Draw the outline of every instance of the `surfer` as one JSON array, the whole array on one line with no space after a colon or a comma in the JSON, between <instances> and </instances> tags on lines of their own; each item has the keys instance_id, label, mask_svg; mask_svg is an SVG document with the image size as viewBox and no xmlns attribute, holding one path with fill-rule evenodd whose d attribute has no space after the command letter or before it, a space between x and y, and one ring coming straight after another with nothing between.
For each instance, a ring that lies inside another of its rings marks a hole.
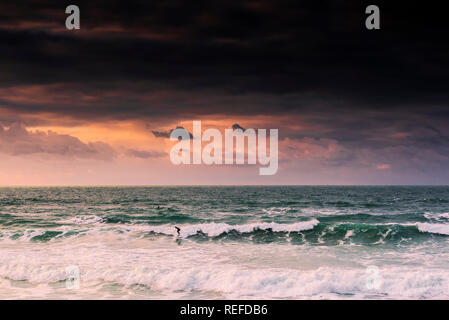
<instances>
[{"instance_id":1,"label":"surfer","mask_svg":"<svg viewBox=\"0 0 449 320\"><path fill-rule=\"evenodd\" d=\"M180 232L180 228L176 226L175 227L177 235L175 237L175 242L179 245L181 245Z\"/></svg>"}]
</instances>

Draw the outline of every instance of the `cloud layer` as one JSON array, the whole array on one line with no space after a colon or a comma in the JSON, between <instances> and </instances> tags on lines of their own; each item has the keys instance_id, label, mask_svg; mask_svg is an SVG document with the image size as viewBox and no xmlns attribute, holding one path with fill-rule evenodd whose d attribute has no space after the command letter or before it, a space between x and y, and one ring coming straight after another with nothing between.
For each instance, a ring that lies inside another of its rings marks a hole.
<instances>
[{"instance_id":1,"label":"cloud layer","mask_svg":"<svg viewBox=\"0 0 449 320\"><path fill-rule=\"evenodd\" d=\"M24 156L34 154L48 154L73 158L86 158L102 160L110 160L117 154L108 144L101 142L95 142L83 143L77 138L69 135L61 134L52 131L44 132L39 131L31 132L20 124L17 123L8 128L0 127L0 153L4 153L17 156Z\"/></svg>"},{"instance_id":2,"label":"cloud layer","mask_svg":"<svg viewBox=\"0 0 449 320\"><path fill-rule=\"evenodd\" d=\"M329 1L249 0L234 2L217 0L186 2L176 0L160 1L90 1L78 0L81 11L81 31L69 31L64 28L65 18L64 5L47 0L5 2L0 4L0 124L0 153L17 157L44 154L58 157L109 160L125 157L145 160L161 158L168 148L164 139L155 139L154 145L136 146L131 134L123 128L123 137L129 136L130 144L120 146L97 138L93 130L87 140L54 131L32 129L57 127L72 128L102 123L105 129L112 121L142 124L141 136L168 138L171 129L197 119L218 123L224 128L279 128L281 163L292 177L299 176L307 166L317 172L317 181L322 182L327 171L361 170L358 174L368 179L371 172L395 173L397 181L424 181L423 177L440 177L449 183L449 43L446 39L449 29L441 4L433 1L422 4L382 1L375 3L381 8L381 31L367 31L364 24L367 1Z\"/></svg>"}]
</instances>

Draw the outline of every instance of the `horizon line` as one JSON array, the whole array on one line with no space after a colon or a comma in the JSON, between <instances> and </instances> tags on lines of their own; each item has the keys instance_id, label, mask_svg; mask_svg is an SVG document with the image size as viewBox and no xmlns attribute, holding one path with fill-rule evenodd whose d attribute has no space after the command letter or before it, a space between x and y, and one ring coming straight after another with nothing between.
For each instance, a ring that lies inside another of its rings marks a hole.
<instances>
[{"instance_id":1,"label":"horizon line","mask_svg":"<svg viewBox=\"0 0 449 320\"><path fill-rule=\"evenodd\" d=\"M171 184L137 185L129 184L125 185L117 184L93 185L85 184L87 185L0 185L0 188L27 188L40 187L44 188L59 187L106 187L144 187L259 187L257 186L264 187L333 187L331 186L340 187L380 187L384 186L397 187L414 187L412 186L421 187L449 187L449 184L194 184Z\"/></svg>"}]
</instances>

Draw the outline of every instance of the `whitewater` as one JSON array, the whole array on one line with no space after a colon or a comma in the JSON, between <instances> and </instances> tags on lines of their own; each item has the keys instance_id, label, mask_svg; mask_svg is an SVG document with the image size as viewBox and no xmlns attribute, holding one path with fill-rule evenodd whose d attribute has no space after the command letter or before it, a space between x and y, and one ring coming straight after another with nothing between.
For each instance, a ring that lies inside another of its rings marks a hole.
<instances>
[{"instance_id":1,"label":"whitewater","mask_svg":"<svg viewBox=\"0 0 449 320\"><path fill-rule=\"evenodd\" d=\"M0 299L398 299L449 299L449 187L250 187L63 187L41 188L0 188ZM68 287L72 276L67 270L74 267L79 271L79 288ZM174 226L182 229L178 237Z\"/></svg>"}]
</instances>

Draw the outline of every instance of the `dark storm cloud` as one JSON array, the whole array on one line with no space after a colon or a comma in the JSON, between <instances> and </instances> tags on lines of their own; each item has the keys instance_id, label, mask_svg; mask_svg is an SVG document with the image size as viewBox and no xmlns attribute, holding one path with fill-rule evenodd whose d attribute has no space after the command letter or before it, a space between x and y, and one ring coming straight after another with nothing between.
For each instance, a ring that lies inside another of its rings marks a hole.
<instances>
[{"instance_id":1,"label":"dark storm cloud","mask_svg":"<svg viewBox=\"0 0 449 320\"><path fill-rule=\"evenodd\" d=\"M173 130L177 129L181 129L183 130L189 135L190 139L193 139L193 134L188 131L183 127L181 126L177 126L175 129L166 131L158 131L152 130L153 135L158 138L170 138L170 136Z\"/></svg>"},{"instance_id":2,"label":"dark storm cloud","mask_svg":"<svg viewBox=\"0 0 449 320\"><path fill-rule=\"evenodd\" d=\"M123 87L135 100L123 98L110 106L89 111L121 113L125 106L148 115L161 113L144 103L138 94L161 90L187 90L197 95L215 93L231 97L247 93L276 95L297 94L301 100L288 101L282 98L275 112L295 112L303 110L313 101L323 103L330 108L424 108L422 104L439 105L449 99L447 84L449 79L448 44L442 36L448 28L435 17L429 22L428 11L438 13L430 4L418 7L404 2L396 5L380 2L382 17L382 30L371 32L364 28L364 3L336 1L245 1L231 3L224 1L129 1L125 4L115 1L79 1L82 18L82 30L78 32L64 30L65 5L47 1L21 1L13 4L2 4L0 39L2 46L0 53L2 68L0 82L2 86L63 83L68 90L80 84L84 90L101 99L104 92ZM273 112L273 106L262 106L257 112ZM245 108L226 109L225 112L245 113ZM22 104L12 105L7 103L12 108L27 108ZM179 105L179 111L183 111L187 105ZM407 13L400 5L407 5ZM421 14L420 19L415 19L417 13ZM168 112L177 111L173 106ZM77 111L64 109L68 113Z\"/></svg>"},{"instance_id":3,"label":"dark storm cloud","mask_svg":"<svg viewBox=\"0 0 449 320\"><path fill-rule=\"evenodd\" d=\"M246 130L237 123L236 123L232 125L232 129L235 130L239 129L243 131L244 131Z\"/></svg>"},{"instance_id":4,"label":"dark storm cloud","mask_svg":"<svg viewBox=\"0 0 449 320\"><path fill-rule=\"evenodd\" d=\"M227 115L254 116L260 115L289 116L290 122L299 117L309 126L307 132L280 128L281 138L302 139L327 139L338 142L341 149L338 158L327 160L338 164L362 157L371 157L386 153L416 156L417 150L430 150L447 160L449 128L449 43L447 39L449 25L440 2L412 3L405 1L375 1L381 10L381 30L367 31L364 25L366 1L175 1L76 1L81 10L81 31L64 30L65 6L72 3L37 0L0 3L0 108L23 114L25 123L36 121L36 117L25 118L27 114L43 112L89 121L116 119L148 119L164 124L201 116ZM153 127L155 137L167 137L170 133ZM12 122L10 113L4 116L0 112L0 121ZM353 154L365 149L370 149L369 156Z\"/></svg>"},{"instance_id":5,"label":"dark storm cloud","mask_svg":"<svg viewBox=\"0 0 449 320\"><path fill-rule=\"evenodd\" d=\"M152 132L155 137L160 138L169 138L170 136L171 131L155 131L153 130Z\"/></svg>"}]
</instances>

